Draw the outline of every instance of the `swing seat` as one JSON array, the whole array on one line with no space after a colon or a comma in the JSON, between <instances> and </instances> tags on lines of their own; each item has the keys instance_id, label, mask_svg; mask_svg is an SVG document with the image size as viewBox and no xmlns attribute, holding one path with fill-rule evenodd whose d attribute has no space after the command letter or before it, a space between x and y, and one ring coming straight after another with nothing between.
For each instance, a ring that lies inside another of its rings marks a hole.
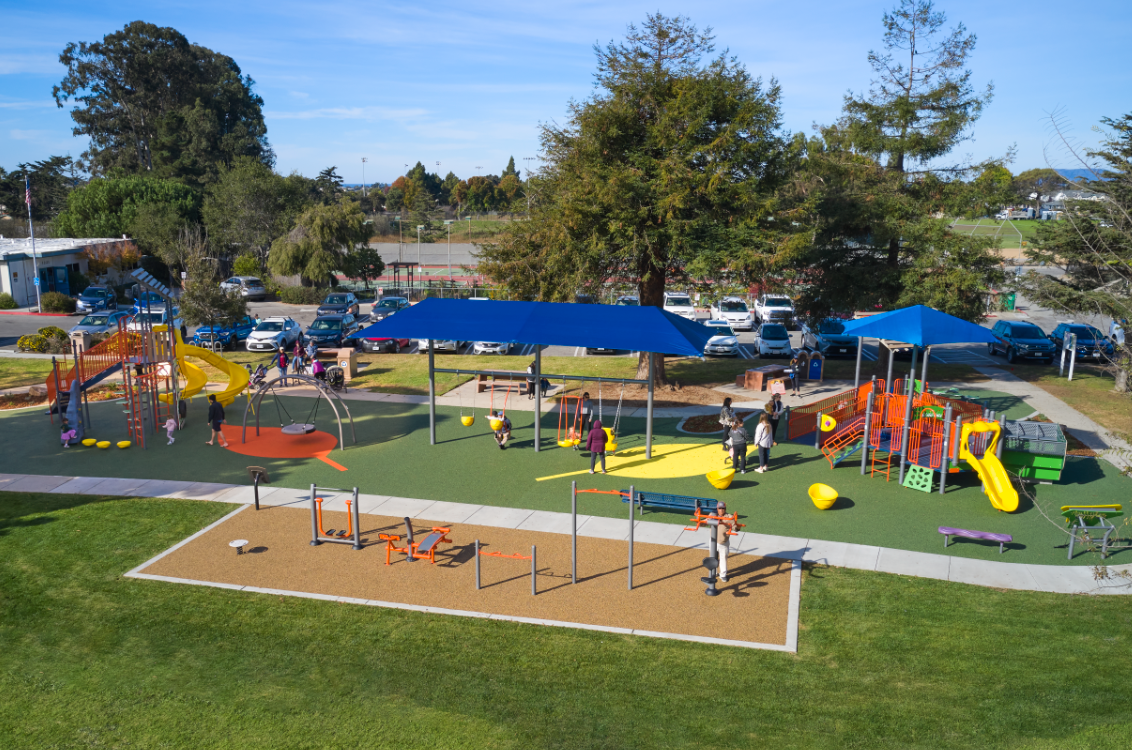
<instances>
[{"instance_id":1,"label":"swing seat","mask_svg":"<svg viewBox=\"0 0 1132 750\"><path fill-rule=\"evenodd\" d=\"M285 435L299 436L313 433L316 429L314 424L293 423L282 427L280 432Z\"/></svg>"},{"instance_id":2,"label":"swing seat","mask_svg":"<svg viewBox=\"0 0 1132 750\"><path fill-rule=\"evenodd\" d=\"M461 416L460 420L463 426L472 426L474 423L474 416Z\"/></svg>"},{"instance_id":3,"label":"swing seat","mask_svg":"<svg viewBox=\"0 0 1132 750\"><path fill-rule=\"evenodd\" d=\"M502 420L493 418L489 420L489 425L493 431L497 431L501 429L503 425Z\"/></svg>"},{"instance_id":4,"label":"swing seat","mask_svg":"<svg viewBox=\"0 0 1132 750\"><path fill-rule=\"evenodd\" d=\"M563 448L567 448L574 447L582 442L578 439L568 439L566 440L561 440L557 441L558 445Z\"/></svg>"},{"instance_id":5,"label":"swing seat","mask_svg":"<svg viewBox=\"0 0 1132 750\"><path fill-rule=\"evenodd\" d=\"M612 452L616 451L617 447L616 437L613 433L612 428L602 428L606 435L606 452Z\"/></svg>"}]
</instances>

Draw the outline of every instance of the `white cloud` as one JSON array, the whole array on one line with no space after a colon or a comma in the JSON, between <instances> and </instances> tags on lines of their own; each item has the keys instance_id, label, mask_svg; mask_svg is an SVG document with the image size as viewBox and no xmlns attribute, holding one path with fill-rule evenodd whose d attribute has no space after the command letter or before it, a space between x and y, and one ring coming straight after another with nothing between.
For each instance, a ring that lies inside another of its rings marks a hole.
<instances>
[{"instance_id":1,"label":"white cloud","mask_svg":"<svg viewBox=\"0 0 1132 750\"><path fill-rule=\"evenodd\" d=\"M306 120L313 119L333 119L337 120L356 119L379 120L403 120L426 116L429 111L422 109L393 109L381 107L336 107L334 108L321 108L302 111L280 112L276 111L266 112L265 117L276 119Z\"/></svg>"},{"instance_id":2,"label":"white cloud","mask_svg":"<svg viewBox=\"0 0 1132 750\"><path fill-rule=\"evenodd\" d=\"M29 130L13 129L8 132L10 136L13 140L38 141L53 135L52 131L40 130Z\"/></svg>"}]
</instances>

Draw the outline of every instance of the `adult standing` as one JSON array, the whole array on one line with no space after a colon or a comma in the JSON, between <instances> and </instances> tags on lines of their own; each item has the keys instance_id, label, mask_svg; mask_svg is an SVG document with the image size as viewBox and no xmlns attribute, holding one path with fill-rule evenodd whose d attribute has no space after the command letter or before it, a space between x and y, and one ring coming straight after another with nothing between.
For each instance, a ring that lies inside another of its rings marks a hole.
<instances>
[{"instance_id":1,"label":"adult standing","mask_svg":"<svg viewBox=\"0 0 1132 750\"><path fill-rule=\"evenodd\" d=\"M280 382L281 385L286 385L286 381L285 377L289 361L286 353L284 347L280 346L276 354L268 365L278 367L279 373L282 379Z\"/></svg>"},{"instance_id":2,"label":"adult standing","mask_svg":"<svg viewBox=\"0 0 1132 750\"><path fill-rule=\"evenodd\" d=\"M579 426L579 436L584 436L588 434L588 430L592 417L592 404L589 392L583 392L580 408L581 418L581 422ZM579 450L578 445L574 445L574 450Z\"/></svg>"},{"instance_id":3,"label":"adult standing","mask_svg":"<svg viewBox=\"0 0 1132 750\"><path fill-rule=\"evenodd\" d=\"M750 437L743 425L741 421L736 419L732 423L729 435L731 442L731 449L734 455L733 462L733 467L742 474L746 474L746 464L747 446Z\"/></svg>"},{"instance_id":4,"label":"adult standing","mask_svg":"<svg viewBox=\"0 0 1132 750\"><path fill-rule=\"evenodd\" d=\"M798 396L800 391L802 360L796 352L790 362L790 385L793 396Z\"/></svg>"},{"instance_id":5,"label":"adult standing","mask_svg":"<svg viewBox=\"0 0 1132 750\"><path fill-rule=\"evenodd\" d=\"M528 400L533 400L535 397L535 388L536 384L535 379L535 363L531 362L528 366L527 371L528 376L526 382L527 386Z\"/></svg>"},{"instance_id":6,"label":"adult standing","mask_svg":"<svg viewBox=\"0 0 1132 750\"><path fill-rule=\"evenodd\" d=\"M716 550L718 562L718 577L724 583L728 582L728 570L727 561L729 549L729 528L727 524L720 521L715 521L716 546ZM716 505L715 515L721 517L726 515L726 506L724 502L720 501Z\"/></svg>"},{"instance_id":7,"label":"adult standing","mask_svg":"<svg viewBox=\"0 0 1132 750\"><path fill-rule=\"evenodd\" d=\"M765 412L759 417L759 422L756 429L754 441L758 451L760 467L755 470L760 473L764 473L768 470L769 458L769 451L773 444L772 430L769 418Z\"/></svg>"},{"instance_id":8,"label":"adult standing","mask_svg":"<svg viewBox=\"0 0 1132 750\"><path fill-rule=\"evenodd\" d=\"M182 321L180 325L180 334L182 342L188 341L188 332L187 327L183 321Z\"/></svg>"},{"instance_id":9,"label":"adult standing","mask_svg":"<svg viewBox=\"0 0 1132 750\"><path fill-rule=\"evenodd\" d=\"M225 418L225 413L223 407L217 400L215 394L210 394L208 397L209 404L207 418L212 431L212 435L210 439L206 444L210 446L214 445L214 440L219 440L221 447L228 447L228 443L225 438L222 432L222 428Z\"/></svg>"},{"instance_id":10,"label":"adult standing","mask_svg":"<svg viewBox=\"0 0 1132 750\"><path fill-rule=\"evenodd\" d=\"M593 425L588 435L586 446L591 453L590 460L590 468L589 473L594 474L595 467L597 459L600 458L601 466L601 473L606 474L605 454L606 449L607 436L599 419L593 421Z\"/></svg>"},{"instance_id":11,"label":"adult standing","mask_svg":"<svg viewBox=\"0 0 1132 750\"><path fill-rule=\"evenodd\" d=\"M735 412L731 405L733 400L729 397L724 399L718 422L725 427L722 442L722 447L725 452L729 450L728 442L729 438L728 434L731 424L736 420Z\"/></svg>"},{"instance_id":12,"label":"adult standing","mask_svg":"<svg viewBox=\"0 0 1132 750\"><path fill-rule=\"evenodd\" d=\"M293 370L294 374L305 374L305 369L304 356L305 352L301 341L296 341L292 354Z\"/></svg>"},{"instance_id":13,"label":"adult standing","mask_svg":"<svg viewBox=\"0 0 1132 750\"><path fill-rule=\"evenodd\" d=\"M778 424L781 417L785 411L785 407L781 399L781 394L775 393L764 409L769 416L771 427L772 445L776 446Z\"/></svg>"}]
</instances>

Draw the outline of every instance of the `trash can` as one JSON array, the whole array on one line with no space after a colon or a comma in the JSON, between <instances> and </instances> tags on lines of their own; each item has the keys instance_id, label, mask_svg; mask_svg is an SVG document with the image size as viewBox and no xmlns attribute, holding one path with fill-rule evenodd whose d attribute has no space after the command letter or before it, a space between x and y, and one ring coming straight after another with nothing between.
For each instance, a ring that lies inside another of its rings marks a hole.
<instances>
[{"instance_id":1,"label":"trash can","mask_svg":"<svg viewBox=\"0 0 1132 750\"><path fill-rule=\"evenodd\" d=\"M343 348L338 350L336 358L336 364L343 369L345 380L348 382L352 379L357 377L358 373L357 358L357 353L356 349L350 348Z\"/></svg>"},{"instance_id":2,"label":"trash can","mask_svg":"<svg viewBox=\"0 0 1132 750\"><path fill-rule=\"evenodd\" d=\"M820 353L814 351L810 356L808 371L808 379L815 381L822 381L824 360Z\"/></svg>"},{"instance_id":3,"label":"trash can","mask_svg":"<svg viewBox=\"0 0 1132 750\"><path fill-rule=\"evenodd\" d=\"M1006 311L1014 311L1015 307L1016 293L1011 293L1005 294L1004 307Z\"/></svg>"}]
</instances>

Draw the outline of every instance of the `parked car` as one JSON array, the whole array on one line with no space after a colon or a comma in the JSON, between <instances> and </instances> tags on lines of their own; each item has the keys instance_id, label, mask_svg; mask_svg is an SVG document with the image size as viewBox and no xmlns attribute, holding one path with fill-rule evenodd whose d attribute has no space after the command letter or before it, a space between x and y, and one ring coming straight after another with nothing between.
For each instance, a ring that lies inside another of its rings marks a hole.
<instances>
[{"instance_id":1,"label":"parked car","mask_svg":"<svg viewBox=\"0 0 1132 750\"><path fill-rule=\"evenodd\" d=\"M734 330L753 330L755 326L754 315L748 308L747 304L742 299L735 297L726 297L712 304L710 308L710 314L711 320L725 321Z\"/></svg>"},{"instance_id":2,"label":"parked car","mask_svg":"<svg viewBox=\"0 0 1132 750\"><path fill-rule=\"evenodd\" d=\"M165 325L169 322L167 312L163 307L159 310L152 310L149 312L139 312L129 315L126 327L126 331L137 332L142 331L144 326L148 325L151 330L154 326ZM178 328L182 325L183 321L179 316L179 311L173 310L173 324L174 328Z\"/></svg>"},{"instance_id":3,"label":"parked car","mask_svg":"<svg viewBox=\"0 0 1132 750\"><path fill-rule=\"evenodd\" d=\"M346 314L357 316L360 312L360 305L356 296L352 293L333 293L327 296L319 306L316 313L317 316L342 314Z\"/></svg>"},{"instance_id":4,"label":"parked car","mask_svg":"<svg viewBox=\"0 0 1132 750\"><path fill-rule=\"evenodd\" d=\"M192 336L192 344L206 348L218 343L224 348L234 348L241 341L245 341L256 327L254 320L246 315L234 322L225 321L198 328Z\"/></svg>"},{"instance_id":5,"label":"parked car","mask_svg":"<svg viewBox=\"0 0 1132 750\"><path fill-rule=\"evenodd\" d=\"M343 314L320 315L305 331L306 338L312 341L320 348L343 347L347 337L360 328L354 315L347 313Z\"/></svg>"},{"instance_id":6,"label":"parked car","mask_svg":"<svg viewBox=\"0 0 1132 750\"><path fill-rule=\"evenodd\" d=\"M301 335L302 329L291 317L278 316L265 318L248 336L245 344L248 351L271 351L283 346L289 350Z\"/></svg>"},{"instance_id":7,"label":"parked car","mask_svg":"<svg viewBox=\"0 0 1132 750\"><path fill-rule=\"evenodd\" d=\"M617 350L609 348L599 347L585 347L585 354L614 354Z\"/></svg>"},{"instance_id":8,"label":"parked car","mask_svg":"<svg viewBox=\"0 0 1132 750\"><path fill-rule=\"evenodd\" d=\"M756 333L757 357L791 357L793 353L789 333L784 325L777 323L765 323L760 325Z\"/></svg>"},{"instance_id":9,"label":"parked car","mask_svg":"<svg viewBox=\"0 0 1132 750\"><path fill-rule=\"evenodd\" d=\"M363 351L370 352L381 352L398 353L403 349L411 348L412 344L411 340L406 338L387 338L368 337L357 339L359 348Z\"/></svg>"},{"instance_id":10,"label":"parked car","mask_svg":"<svg viewBox=\"0 0 1132 750\"><path fill-rule=\"evenodd\" d=\"M1032 323L1015 321L1003 321L999 320L991 330L997 341L988 345L989 354L993 355L1002 352L1010 363L1016 362L1020 359L1039 359L1048 364L1052 363L1057 350L1042 330Z\"/></svg>"},{"instance_id":11,"label":"parked car","mask_svg":"<svg viewBox=\"0 0 1132 750\"><path fill-rule=\"evenodd\" d=\"M449 340L433 340L433 346L435 351L450 351L455 353L459 353L459 349L465 342ZM418 349L419 353L424 354L429 351L429 340L421 338L418 342Z\"/></svg>"},{"instance_id":12,"label":"parked car","mask_svg":"<svg viewBox=\"0 0 1132 750\"><path fill-rule=\"evenodd\" d=\"M376 322L382 320L397 312L410 306L409 302L406 298L400 297L384 297L379 301L375 301L371 310L371 321Z\"/></svg>"},{"instance_id":13,"label":"parked car","mask_svg":"<svg viewBox=\"0 0 1132 750\"><path fill-rule=\"evenodd\" d=\"M714 334L707 342L704 351L704 356L733 356L738 357L740 352L738 338L726 320L709 320L705 325L712 329Z\"/></svg>"},{"instance_id":14,"label":"parked car","mask_svg":"<svg viewBox=\"0 0 1132 750\"><path fill-rule=\"evenodd\" d=\"M165 304L165 300L159 293L152 291L145 292L139 291L136 286L133 298L133 305L132 309L134 313L140 312L147 309L151 312L155 311L160 308L164 308Z\"/></svg>"},{"instance_id":15,"label":"parked car","mask_svg":"<svg viewBox=\"0 0 1132 750\"><path fill-rule=\"evenodd\" d=\"M618 298L615 304L619 306L639 306L640 304L638 295L625 295Z\"/></svg>"},{"instance_id":16,"label":"parked car","mask_svg":"<svg viewBox=\"0 0 1132 750\"><path fill-rule=\"evenodd\" d=\"M91 313L82 318L77 325L70 329L70 333L78 333L83 332L93 334L113 333L118 331L120 319L128 317L128 312L112 310L105 310L100 312Z\"/></svg>"},{"instance_id":17,"label":"parked car","mask_svg":"<svg viewBox=\"0 0 1132 750\"><path fill-rule=\"evenodd\" d=\"M787 296L780 294L761 294L754 304L754 313L759 323L779 323L789 328L796 324L796 313L793 301Z\"/></svg>"},{"instance_id":18,"label":"parked car","mask_svg":"<svg viewBox=\"0 0 1132 750\"><path fill-rule=\"evenodd\" d=\"M493 354L506 355L510 353L513 344L506 342L484 342L480 341L473 344L473 354Z\"/></svg>"},{"instance_id":19,"label":"parked car","mask_svg":"<svg viewBox=\"0 0 1132 750\"><path fill-rule=\"evenodd\" d=\"M826 318L813 325L805 324L801 325L802 337L802 345L818 351L825 357L845 356L850 357L856 357L858 345L858 337L844 335L845 321L835 318Z\"/></svg>"},{"instance_id":20,"label":"parked car","mask_svg":"<svg viewBox=\"0 0 1132 750\"><path fill-rule=\"evenodd\" d=\"M1066 334L1071 333L1077 335L1077 359L1083 359L1087 358L1100 359L1105 356L1111 357L1114 352L1114 347L1100 330L1090 325L1068 322L1057 325L1048 337L1058 351L1062 349Z\"/></svg>"},{"instance_id":21,"label":"parked car","mask_svg":"<svg viewBox=\"0 0 1132 750\"><path fill-rule=\"evenodd\" d=\"M117 310L117 300L114 290L103 286L89 286L76 298L76 312L85 313L103 310Z\"/></svg>"},{"instance_id":22,"label":"parked car","mask_svg":"<svg viewBox=\"0 0 1132 750\"><path fill-rule=\"evenodd\" d=\"M256 277L246 276L233 276L220 283L220 288L226 292L237 292L246 299L251 300L262 300L266 299L267 293L266 287L260 279Z\"/></svg>"},{"instance_id":23,"label":"parked car","mask_svg":"<svg viewBox=\"0 0 1132 750\"><path fill-rule=\"evenodd\" d=\"M695 308L692 299L687 293L679 292L664 292L664 310L689 320L696 320Z\"/></svg>"}]
</instances>

